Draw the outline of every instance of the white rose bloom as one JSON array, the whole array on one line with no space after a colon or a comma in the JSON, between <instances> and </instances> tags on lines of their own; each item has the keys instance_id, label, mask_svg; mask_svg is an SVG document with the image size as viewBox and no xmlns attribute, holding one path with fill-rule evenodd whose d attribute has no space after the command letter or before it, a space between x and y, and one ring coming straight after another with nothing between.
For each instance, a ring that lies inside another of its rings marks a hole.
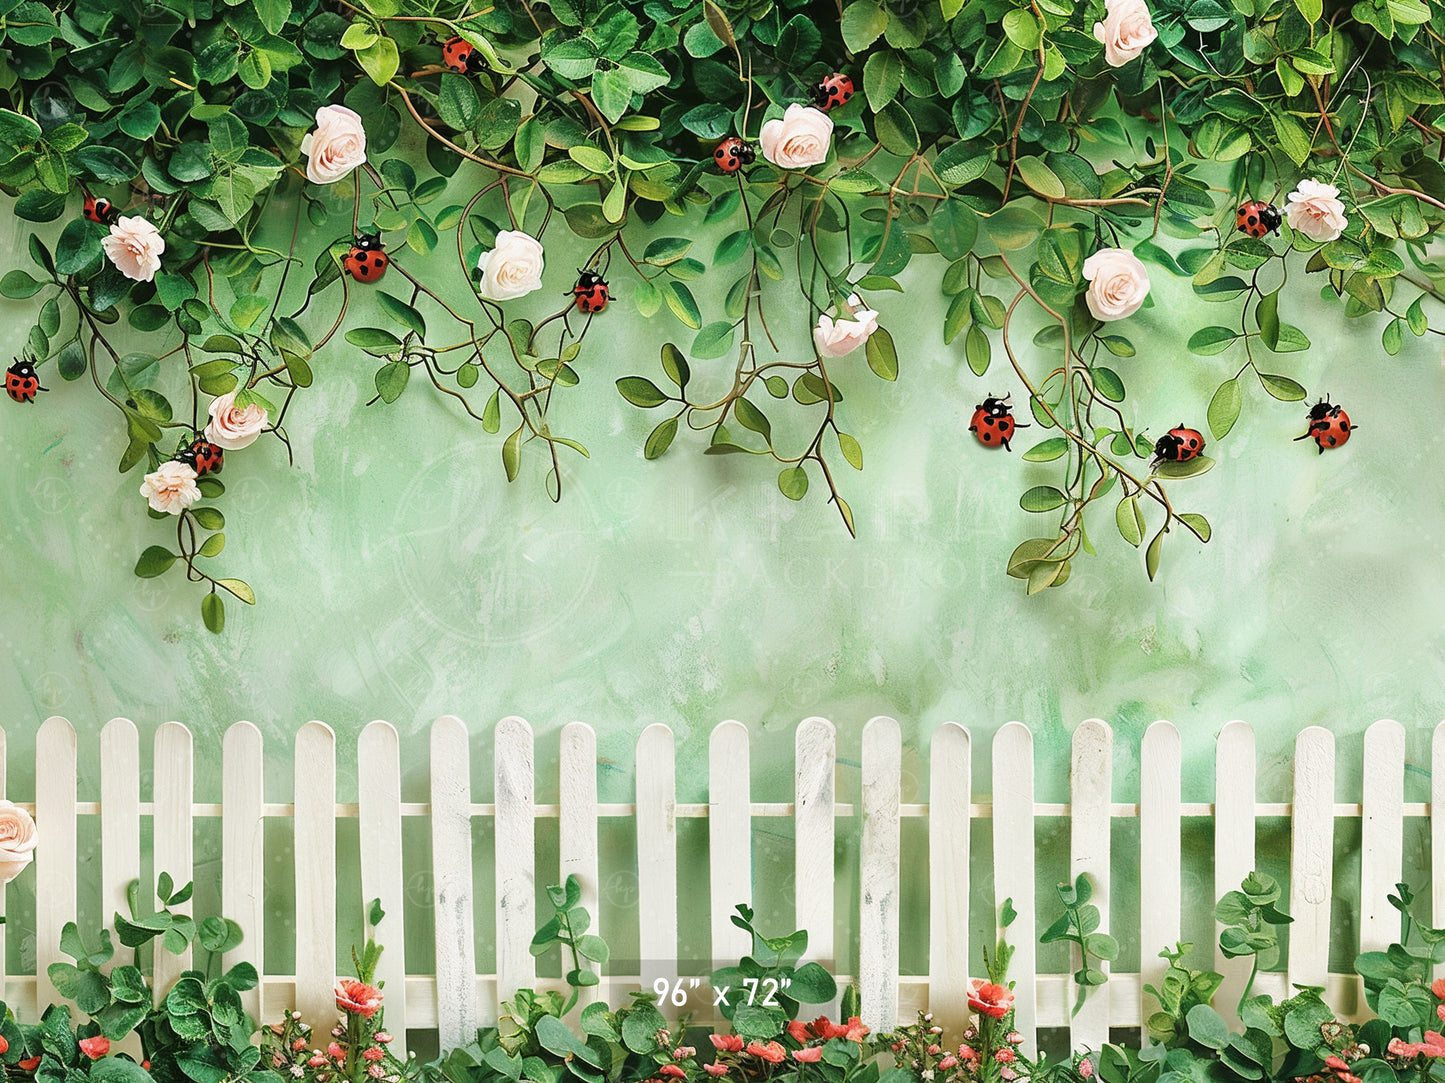
<instances>
[{"instance_id":1,"label":"white rose bloom","mask_svg":"<svg viewBox=\"0 0 1445 1083\"><path fill-rule=\"evenodd\" d=\"M803 169L823 163L828 155L834 123L827 113L812 107L795 103L788 106L783 118L768 121L762 126L759 141L763 155L770 162L784 169Z\"/></svg>"},{"instance_id":2,"label":"white rose bloom","mask_svg":"<svg viewBox=\"0 0 1445 1083\"><path fill-rule=\"evenodd\" d=\"M199 499L201 494L196 483L197 472L189 464L175 460L168 460L160 465L157 471L147 475L139 491L147 497L150 507L159 512L176 515Z\"/></svg>"},{"instance_id":3,"label":"white rose bloom","mask_svg":"<svg viewBox=\"0 0 1445 1083\"><path fill-rule=\"evenodd\" d=\"M1087 306L1096 319L1106 322L1125 318L1135 313L1142 305L1149 292L1150 285L1144 265L1130 250L1105 247L1085 259L1082 276L1091 283L1085 297Z\"/></svg>"},{"instance_id":4,"label":"white rose bloom","mask_svg":"<svg viewBox=\"0 0 1445 1083\"><path fill-rule=\"evenodd\" d=\"M1291 192L1285 210L1285 216L1291 228L1318 242L1332 241L1340 237L1347 224L1343 202L1338 198L1339 192L1337 186L1309 179L1301 179L1295 191Z\"/></svg>"},{"instance_id":5,"label":"white rose bloom","mask_svg":"<svg viewBox=\"0 0 1445 1083\"><path fill-rule=\"evenodd\" d=\"M136 281L151 282L161 265L160 256L165 250L165 241L154 224L142 216L120 217L110 228L110 234L101 240L104 253L124 276Z\"/></svg>"},{"instance_id":6,"label":"white rose bloom","mask_svg":"<svg viewBox=\"0 0 1445 1083\"><path fill-rule=\"evenodd\" d=\"M212 443L226 450L239 450L254 442L266 426L268 419L267 411L256 403L252 403L239 410L235 405L236 391L218 397L212 401L208 411L211 419L205 430L206 438Z\"/></svg>"},{"instance_id":7,"label":"white rose bloom","mask_svg":"<svg viewBox=\"0 0 1445 1083\"><path fill-rule=\"evenodd\" d=\"M329 184L340 180L366 161L366 137L360 116L349 108L337 105L329 105L316 110L316 131L304 135L300 151L308 156L306 171L307 179L316 184Z\"/></svg>"},{"instance_id":8,"label":"white rose bloom","mask_svg":"<svg viewBox=\"0 0 1445 1083\"><path fill-rule=\"evenodd\" d=\"M38 841L35 823L28 812L8 800L0 800L0 882L8 883L17 877L32 860L32 855Z\"/></svg>"},{"instance_id":9,"label":"white rose bloom","mask_svg":"<svg viewBox=\"0 0 1445 1083\"><path fill-rule=\"evenodd\" d=\"M1158 36L1149 11L1144 0L1106 0L1106 18L1104 23L1094 23L1094 37L1105 45L1105 59L1110 66L1119 67L1138 57Z\"/></svg>"},{"instance_id":10,"label":"white rose bloom","mask_svg":"<svg viewBox=\"0 0 1445 1083\"><path fill-rule=\"evenodd\" d=\"M519 298L540 288L544 264L543 247L537 239L520 230L503 230L498 233L495 248L481 254L478 265L481 276L478 292L487 299L499 302Z\"/></svg>"},{"instance_id":11,"label":"white rose bloom","mask_svg":"<svg viewBox=\"0 0 1445 1083\"><path fill-rule=\"evenodd\" d=\"M813 333L818 352L824 356L840 357L852 352L865 343L878 326L878 313L865 307L858 295L854 294L848 298L847 307L850 311L848 315L840 314L836 317L821 313Z\"/></svg>"}]
</instances>

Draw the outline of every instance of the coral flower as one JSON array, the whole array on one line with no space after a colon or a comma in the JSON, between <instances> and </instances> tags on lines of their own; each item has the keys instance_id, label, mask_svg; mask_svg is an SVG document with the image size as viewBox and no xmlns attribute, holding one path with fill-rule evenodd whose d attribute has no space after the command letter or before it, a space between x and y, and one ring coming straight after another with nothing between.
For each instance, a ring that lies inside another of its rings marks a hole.
<instances>
[{"instance_id":1,"label":"coral flower","mask_svg":"<svg viewBox=\"0 0 1445 1083\"><path fill-rule=\"evenodd\" d=\"M351 978L342 978L337 981L334 990L338 1008L346 1012L360 1015L368 1020L382 1005L382 993L374 986L363 983Z\"/></svg>"},{"instance_id":2,"label":"coral flower","mask_svg":"<svg viewBox=\"0 0 1445 1083\"><path fill-rule=\"evenodd\" d=\"M710 1034L709 1038L715 1049L724 1052L741 1053L744 1048L744 1042L740 1036L733 1034L724 1035Z\"/></svg>"},{"instance_id":3,"label":"coral flower","mask_svg":"<svg viewBox=\"0 0 1445 1083\"><path fill-rule=\"evenodd\" d=\"M796 1060L802 1063L816 1063L821 1060L823 1053L823 1048L819 1045L806 1048L794 1051L793 1055Z\"/></svg>"},{"instance_id":4,"label":"coral flower","mask_svg":"<svg viewBox=\"0 0 1445 1083\"><path fill-rule=\"evenodd\" d=\"M103 1036L96 1036L91 1038L81 1039L78 1043L81 1052L93 1060L97 1060L105 1056L109 1053L111 1043L109 1039Z\"/></svg>"},{"instance_id":5,"label":"coral flower","mask_svg":"<svg viewBox=\"0 0 1445 1083\"><path fill-rule=\"evenodd\" d=\"M704 1066L704 1070L710 1075L714 1077L720 1077L726 1075L728 1071L727 1066L719 1063L711 1063Z\"/></svg>"},{"instance_id":6,"label":"coral flower","mask_svg":"<svg viewBox=\"0 0 1445 1083\"><path fill-rule=\"evenodd\" d=\"M786 1057L786 1051L782 1045L776 1041L770 1041L765 1044L754 1041L747 1044L745 1051L751 1055L772 1063L782 1063Z\"/></svg>"},{"instance_id":7,"label":"coral flower","mask_svg":"<svg viewBox=\"0 0 1445 1083\"><path fill-rule=\"evenodd\" d=\"M1002 1019L1013 1007L1016 997L1009 989L982 979L973 979L968 996L968 1004L970 1008L994 1019Z\"/></svg>"}]
</instances>

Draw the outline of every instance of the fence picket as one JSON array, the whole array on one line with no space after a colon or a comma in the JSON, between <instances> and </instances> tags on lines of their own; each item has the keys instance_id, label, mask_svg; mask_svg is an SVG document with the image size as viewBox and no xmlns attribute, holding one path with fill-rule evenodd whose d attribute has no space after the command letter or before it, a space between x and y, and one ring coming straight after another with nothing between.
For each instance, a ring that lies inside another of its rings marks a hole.
<instances>
[{"instance_id":1,"label":"fence picket","mask_svg":"<svg viewBox=\"0 0 1445 1083\"><path fill-rule=\"evenodd\" d=\"M141 773L138 734L134 723L125 718L115 718L105 725L100 734L101 774L101 912L103 921L109 924L115 913L130 917L128 892L131 882L140 878L141 863L140 828L140 779ZM114 965L114 958L105 970Z\"/></svg>"},{"instance_id":2,"label":"fence picket","mask_svg":"<svg viewBox=\"0 0 1445 1083\"><path fill-rule=\"evenodd\" d=\"M859 876L860 894L859 950L860 996L866 1024L878 1031L897 1025L899 996L900 875L901 843L900 818L902 762L900 726L893 718L876 717L864 727L862 753L862 800L863 818Z\"/></svg>"},{"instance_id":3,"label":"fence picket","mask_svg":"<svg viewBox=\"0 0 1445 1083\"><path fill-rule=\"evenodd\" d=\"M40 1005L63 1002L47 977L50 963L68 961L60 952L59 943L62 926L77 919L77 743L75 731L67 719L56 716L45 720L36 736L36 778L46 782L36 789L36 817L44 832L44 845L36 848L36 932L37 1000Z\"/></svg>"},{"instance_id":4,"label":"fence picket","mask_svg":"<svg viewBox=\"0 0 1445 1083\"><path fill-rule=\"evenodd\" d=\"M731 964L751 951L751 937L730 922L737 904L752 904L752 843L749 733L740 722L729 720L718 725L711 733L709 751L709 848L711 919L711 951L714 967Z\"/></svg>"},{"instance_id":5,"label":"fence picket","mask_svg":"<svg viewBox=\"0 0 1445 1083\"><path fill-rule=\"evenodd\" d=\"M1405 745L1405 730L1399 723L1391 720L1380 720L1369 727L1364 736L1363 778L1364 782L1361 838L1360 951L1384 951L1398 935L1399 918L1387 899L1401 879L1403 855L1403 816Z\"/></svg>"},{"instance_id":6,"label":"fence picket","mask_svg":"<svg viewBox=\"0 0 1445 1083\"><path fill-rule=\"evenodd\" d=\"M1302 730L1296 738L1292 823L1290 916L1288 972L1291 985L1325 985L1327 980L1331 916L1333 853L1335 754L1333 733L1315 725Z\"/></svg>"},{"instance_id":7,"label":"fence picket","mask_svg":"<svg viewBox=\"0 0 1445 1083\"><path fill-rule=\"evenodd\" d=\"M1017 915L1008 938L1015 950L1010 967L1010 977L1016 984L1015 1026L1023 1038L1022 1050L1032 1057L1037 1047L1036 932L1035 906L1034 765L1032 733L1020 722L1009 722L998 730L993 741L993 830L994 904L997 911L1009 899Z\"/></svg>"},{"instance_id":8,"label":"fence picket","mask_svg":"<svg viewBox=\"0 0 1445 1083\"><path fill-rule=\"evenodd\" d=\"M1216 900L1230 890L1237 890L1243 880L1255 867L1255 836L1256 762L1254 734L1250 726L1242 721L1231 721L1222 728L1216 745L1215 820L1215 865L1214 896ZM1248 979L1252 964L1248 958L1226 959L1219 948L1216 934L1215 968L1226 977L1215 997L1215 1003L1228 1021L1235 1022L1235 1009Z\"/></svg>"},{"instance_id":9,"label":"fence picket","mask_svg":"<svg viewBox=\"0 0 1445 1083\"><path fill-rule=\"evenodd\" d=\"M592 915L594 931L602 935L599 899L596 735L591 727L581 722L573 722L563 727L560 745L560 791L559 860L561 881L576 874L582 891L580 903ZM584 1006L598 999L599 986L584 988L578 1004ZM583 959L584 968L600 974L600 965Z\"/></svg>"},{"instance_id":10,"label":"fence picket","mask_svg":"<svg viewBox=\"0 0 1445 1083\"><path fill-rule=\"evenodd\" d=\"M432 821L434 932L439 1040L444 1048L465 1043L475 1035L477 1015L472 859L471 780L469 736L464 722L453 716L442 716L433 723L430 738L430 790ZM503 815L503 749L510 750L513 731L508 719L497 730L496 790L498 805L496 848L498 905L497 974L511 977L512 971L503 969L504 960L510 967L515 949L515 930L505 927L512 941L503 945L502 891L516 891L515 886L501 881L504 854L515 859L518 870L532 865L531 822L527 822L526 849L511 853L504 849ZM530 730L525 731L527 791L530 798ZM515 814L509 808L508 832L514 831ZM522 841L506 837L505 846L522 846ZM510 997L516 986L499 991L499 997ZM530 904L530 882L528 878L526 900Z\"/></svg>"},{"instance_id":11,"label":"fence picket","mask_svg":"<svg viewBox=\"0 0 1445 1083\"><path fill-rule=\"evenodd\" d=\"M223 956L223 964L227 969L243 961L251 963L259 973L264 973L265 891L264 755L262 734L253 723L241 721L228 728L223 738L222 803L222 913L240 924L244 934L243 943ZM265 987L263 983L241 995L244 1008L256 1020L266 1020Z\"/></svg>"},{"instance_id":12,"label":"fence picket","mask_svg":"<svg viewBox=\"0 0 1445 1083\"><path fill-rule=\"evenodd\" d=\"M177 890L193 880L193 832L192 813L194 777L192 739L190 732L179 722L167 722L156 731L154 742L154 850L156 875L169 873ZM157 1001L162 1001L175 980L192 965L190 946L178 955L157 946L153 955L154 976L153 985ZM175 912L190 914L190 900L172 908ZM142 899L153 889L154 885L141 884Z\"/></svg>"},{"instance_id":13,"label":"fence picket","mask_svg":"<svg viewBox=\"0 0 1445 1083\"><path fill-rule=\"evenodd\" d=\"M387 1028L396 1038L391 1050L405 1060L406 1010L403 870L399 740L395 728L380 719L365 726L358 739L359 843L362 905L368 907L372 900L378 900L385 916L372 932L379 944L392 946L379 959L376 977L385 984L385 1016Z\"/></svg>"},{"instance_id":14,"label":"fence picket","mask_svg":"<svg viewBox=\"0 0 1445 1083\"><path fill-rule=\"evenodd\" d=\"M498 988L499 999L509 998L518 988L532 986L536 968L529 948L535 929L535 786L533 734L529 724L517 717L507 717L498 724L495 733L495 785L496 909Z\"/></svg>"},{"instance_id":15,"label":"fence picket","mask_svg":"<svg viewBox=\"0 0 1445 1083\"><path fill-rule=\"evenodd\" d=\"M836 731L827 719L815 717L804 720L795 732L795 868L793 889L796 927L809 933L808 957L831 970L835 967L834 935Z\"/></svg>"},{"instance_id":16,"label":"fence picket","mask_svg":"<svg viewBox=\"0 0 1445 1083\"><path fill-rule=\"evenodd\" d=\"M296 870L296 957L295 1007L306 1019L325 1020L337 1013L333 989L336 978L336 908L335 904L336 862L335 802L336 795L335 736L329 726L315 720L304 725L298 733L295 746L294 801L294 850Z\"/></svg>"},{"instance_id":17,"label":"fence picket","mask_svg":"<svg viewBox=\"0 0 1445 1083\"><path fill-rule=\"evenodd\" d=\"M677 894L677 848L674 741L672 732L665 724L653 723L644 730L637 743L635 781L640 974L642 990L653 990L656 979L670 979L678 975Z\"/></svg>"},{"instance_id":18,"label":"fence picket","mask_svg":"<svg viewBox=\"0 0 1445 1083\"><path fill-rule=\"evenodd\" d=\"M1071 796L1071 880L1086 874L1093 884L1092 900L1100 915L1097 932L1108 934L1110 926L1112 772L1112 730L1103 720L1091 719L1080 724L1073 734L1070 782ZM1101 1050L1108 1039L1110 998L1106 987L1095 989L1086 997L1070 1021L1074 1047ZM1100 958L1096 964L1107 974L1109 964ZM1076 998L1081 990L1075 985L1072 993ZM1076 949L1074 965L1081 964Z\"/></svg>"},{"instance_id":19,"label":"fence picket","mask_svg":"<svg viewBox=\"0 0 1445 1083\"><path fill-rule=\"evenodd\" d=\"M6 893L8 885L0 884L0 1000L10 1002L7 986L7 966L6 961L7 949L5 933L6 924L3 920L6 912ZM7 760L6 731L0 725L0 799L5 799L6 791L5 783Z\"/></svg>"},{"instance_id":20,"label":"fence picket","mask_svg":"<svg viewBox=\"0 0 1445 1083\"><path fill-rule=\"evenodd\" d=\"M963 1029L968 1016L967 997L969 962L971 791L971 741L968 731L954 722L944 722L931 738L929 797L930 954L928 1004L937 1024L950 1034Z\"/></svg>"},{"instance_id":21,"label":"fence picket","mask_svg":"<svg viewBox=\"0 0 1445 1083\"><path fill-rule=\"evenodd\" d=\"M1435 726L1432 740L1430 814L1432 909L1432 927L1438 928L1445 927L1445 720ZM1434 977L1445 976L1445 964L1437 964L1434 969Z\"/></svg>"},{"instance_id":22,"label":"fence picket","mask_svg":"<svg viewBox=\"0 0 1445 1083\"><path fill-rule=\"evenodd\" d=\"M1149 1013L1142 987L1148 984L1160 989L1167 966L1159 951L1174 948L1181 938L1181 742L1179 730L1170 722L1160 720L1148 726L1141 743L1140 802L1140 1018L1147 1020Z\"/></svg>"}]
</instances>

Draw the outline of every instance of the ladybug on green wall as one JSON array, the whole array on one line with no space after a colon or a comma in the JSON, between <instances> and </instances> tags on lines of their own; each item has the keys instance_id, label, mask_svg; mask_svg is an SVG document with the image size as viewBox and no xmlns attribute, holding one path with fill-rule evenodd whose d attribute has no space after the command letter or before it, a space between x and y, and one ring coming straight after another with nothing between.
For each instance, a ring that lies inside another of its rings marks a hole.
<instances>
[{"instance_id":1,"label":"ladybug on green wall","mask_svg":"<svg viewBox=\"0 0 1445 1083\"><path fill-rule=\"evenodd\" d=\"M374 283L382 277L390 263L390 258L383 249L380 234L364 234L356 236L354 245L342 261L344 270L355 280L366 283Z\"/></svg>"},{"instance_id":2,"label":"ladybug on green wall","mask_svg":"<svg viewBox=\"0 0 1445 1083\"><path fill-rule=\"evenodd\" d=\"M979 442L988 447L1002 446L1005 450L1011 450L1009 440L1019 426L1013 415L1009 400L1011 396L1000 398L989 395L978 405L973 414L969 428Z\"/></svg>"},{"instance_id":3,"label":"ladybug on green wall","mask_svg":"<svg viewBox=\"0 0 1445 1083\"><path fill-rule=\"evenodd\" d=\"M35 401L37 392L49 390L40 385L39 378L32 362L27 358L19 358L6 370L5 381L5 391L12 400L18 403L29 403Z\"/></svg>"},{"instance_id":4,"label":"ladybug on green wall","mask_svg":"<svg viewBox=\"0 0 1445 1083\"><path fill-rule=\"evenodd\" d=\"M1327 397L1313 405L1307 415L1308 425L1306 433L1294 439L1299 440L1310 438L1314 439L1321 454L1327 449L1337 448L1348 441L1354 429L1348 415L1339 405L1330 403Z\"/></svg>"},{"instance_id":5,"label":"ladybug on green wall","mask_svg":"<svg viewBox=\"0 0 1445 1083\"><path fill-rule=\"evenodd\" d=\"M579 277L577 283L570 292L574 298L577 309L584 314L601 312L611 299L608 290L608 284L598 273L588 270L579 270Z\"/></svg>"},{"instance_id":6,"label":"ladybug on green wall","mask_svg":"<svg viewBox=\"0 0 1445 1083\"><path fill-rule=\"evenodd\" d=\"M222 448L208 441L202 436L198 436L191 444L178 451L174 458L191 466L196 472L198 478L213 473L219 473L223 466L224 457Z\"/></svg>"}]
</instances>

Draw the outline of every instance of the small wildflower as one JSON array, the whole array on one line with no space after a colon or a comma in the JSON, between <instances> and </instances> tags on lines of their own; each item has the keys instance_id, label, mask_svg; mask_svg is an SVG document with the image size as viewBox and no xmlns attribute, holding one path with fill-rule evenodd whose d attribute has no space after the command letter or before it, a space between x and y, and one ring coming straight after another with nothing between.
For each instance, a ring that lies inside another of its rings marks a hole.
<instances>
[{"instance_id":1,"label":"small wildflower","mask_svg":"<svg viewBox=\"0 0 1445 1083\"><path fill-rule=\"evenodd\" d=\"M393 1035L387 1032L379 1031L373 1036L375 1041L384 1044L388 1044L394 1040Z\"/></svg>"},{"instance_id":2,"label":"small wildflower","mask_svg":"<svg viewBox=\"0 0 1445 1083\"><path fill-rule=\"evenodd\" d=\"M690 1059L696 1055L696 1048L689 1046L679 1046L673 1052L673 1056L675 1060L679 1060Z\"/></svg>"},{"instance_id":3,"label":"small wildflower","mask_svg":"<svg viewBox=\"0 0 1445 1083\"><path fill-rule=\"evenodd\" d=\"M823 1050L821 1046L814 1046L798 1050L793 1052L793 1057L801 1063L816 1063L820 1061L823 1054Z\"/></svg>"},{"instance_id":4,"label":"small wildflower","mask_svg":"<svg viewBox=\"0 0 1445 1083\"><path fill-rule=\"evenodd\" d=\"M345 1051L342 1046L335 1042L331 1042L327 1048L327 1054L335 1060L340 1061L345 1058Z\"/></svg>"},{"instance_id":5,"label":"small wildflower","mask_svg":"<svg viewBox=\"0 0 1445 1083\"><path fill-rule=\"evenodd\" d=\"M995 1059L998 1063L1003 1064L1011 1063L1015 1061L1017 1057L1016 1053L1011 1049L1001 1048L995 1051ZM1092 1070L1086 1073L1083 1069L1083 1064L1088 1063L1087 1060L1081 1063L1080 1072L1087 1077L1092 1074Z\"/></svg>"},{"instance_id":6,"label":"small wildflower","mask_svg":"<svg viewBox=\"0 0 1445 1083\"><path fill-rule=\"evenodd\" d=\"M1092 1077L1094 1073L1094 1068L1091 1061L1086 1057L1080 1061L1078 1068L1080 1075L1086 1079Z\"/></svg>"},{"instance_id":7,"label":"small wildflower","mask_svg":"<svg viewBox=\"0 0 1445 1083\"><path fill-rule=\"evenodd\" d=\"M380 1080L386 1075L385 1071L380 1064L372 1064L367 1068L367 1072L372 1078Z\"/></svg>"},{"instance_id":8,"label":"small wildflower","mask_svg":"<svg viewBox=\"0 0 1445 1083\"><path fill-rule=\"evenodd\" d=\"M661 1076L669 1077L675 1079L685 1078L686 1074L685 1070L680 1066L676 1064L665 1064L660 1067L659 1072Z\"/></svg>"},{"instance_id":9,"label":"small wildflower","mask_svg":"<svg viewBox=\"0 0 1445 1083\"><path fill-rule=\"evenodd\" d=\"M970 1025L965 1031L963 1036L966 1041L972 1041L976 1039L978 1035L977 1029L974 1026Z\"/></svg>"},{"instance_id":10,"label":"small wildflower","mask_svg":"<svg viewBox=\"0 0 1445 1083\"><path fill-rule=\"evenodd\" d=\"M327 1060L323 1055L316 1053L311 1056L307 1061L307 1066L314 1068L320 1068L326 1066Z\"/></svg>"},{"instance_id":11,"label":"small wildflower","mask_svg":"<svg viewBox=\"0 0 1445 1083\"><path fill-rule=\"evenodd\" d=\"M80 1051L93 1060L97 1060L107 1055L110 1049L110 1040L101 1035L89 1038L81 1039L78 1043Z\"/></svg>"},{"instance_id":12,"label":"small wildflower","mask_svg":"<svg viewBox=\"0 0 1445 1083\"><path fill-rule=\"evenodd\" d=\"M926 1052L930 1055L938 1055L941 1051L941 1047L935 1043L926 1047Z\"/></svg>"},{"instance_id":13,"label":"small wildflower","mask_svg":"<svg viewBox=\"0 0 1445 1083\"><path fill-rule=\"evenodd\" d=\"M717 1063L711 1063L704 1066L704 1070L710 1075L714 1077L721 1077L727 1074L728 1070L728 1066Z\"/></svg>"},{"instance_id":14,"label":"small wildflower","mask_svg":"<svg viewBox=\"0 0 1445 1083\"><path fill-rule=\"evenodd\" d=\"M1022 1034L1016 1031L1009 1031L1006 1036L1006 1041L1011 1044L1016 1045L1021 1044L1023 1040Z\"/></svg>"},{"instance_id":15,"label":"small wildflower","mask_svg":"<svg viewBox=\"0 0 1445 1083\"><path fill-rule=\"evenodd\" d=\"M300 1011L293 1010L290 1014L291 1019L294 1021L300 1021L302 1017Z\"/></svg>"},{"instance_id":16,"label":"small wildflower","mask_svg":"<svg viewBox=\"0 0 1445 1083\"><path fill-rule=\"evenodd\" d=\"M1001 1078L1007 1081L1012 1081L1018 1078L1017 1072L1005 1064L1000 1070Z\"/></svg>"},{"instance_id":17,"label":"small wildflower","mask_svg":"<svg viewBox=\"0 0 1445 1083\"><path fill-rule=\"evenodd\" d=\"M305 1070L303 1066L299 1064L293 1064L289 1069L291 1076L296 1079L300 1079L305 1075Z\"/></svg>"},{"instance_id":18,"label":"small wildflower","mask_svg":"<svg viewBox=\"0 0 1445 1083\"><path fill-rule=\"evenodd\" d=\"M725 1035L709 1034L709 1039L716 1050L724 1052L742 1052L745 1044L740 1036L733 1034Z\"/></svg>"},{"instance_id":19,"label":"small wildflower","mask_svg":"<svg viewBox=\"0 0 1445 1083\"><path fill-rule=\"evenodd\" d=\"M23 1070L29 1072L33 1072L41 1063L41 1056L37 1055L29 1058L23 1059L17 1062L19 1067Z\"/></svg>"},{"instance_id":20,"label":"small wildflower","mask_svg":"<svg viewBox=\"0 0 1445 1083\"><path fill-rule=\"evenodd\" d=\"M308 1044L306 1039L297 1037L291 1044L291 1050L294 1052L298 1052L305 1048Z\"/></svg>"},{"instance_id":21,"label":"small wildflower","mask_svg":"<svg viewBox=\"0 0 1445 1083\"><path fill-rule=\"evenodd\" d=\"M366 1061L376 1062L385 1058L385 1051L379 1046L371 1046L363 1051L362 1056Z\"/></svg>"},{"instance_id":22,"label":"small wildflower","mask_svg":"<svg viewBox=\"0 0 1445 1083\"><path fill-rule=\"evenodd\" d=\"M958 1059L954 1055L949 1054L940 1061L938 1067L943 1070L951 1069L959 1063Z\"/></svg>"}]
</instances>

